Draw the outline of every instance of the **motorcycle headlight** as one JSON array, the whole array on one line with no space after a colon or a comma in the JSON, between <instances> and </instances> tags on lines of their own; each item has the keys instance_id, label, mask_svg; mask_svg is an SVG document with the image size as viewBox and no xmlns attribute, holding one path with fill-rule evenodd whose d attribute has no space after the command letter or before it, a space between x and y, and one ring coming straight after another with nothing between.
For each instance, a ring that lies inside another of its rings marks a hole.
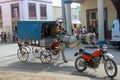
<instances>
[{"instance_id":1,"label":"motorcycle headlight","mask_svg":"<svg viewBox=\"0 0 120 80\"><path fill-rule=\"evenodd\" d=\"M102 49L105 53L108 49L107 45L103 45Z\"/></svg>"}]
</instances>

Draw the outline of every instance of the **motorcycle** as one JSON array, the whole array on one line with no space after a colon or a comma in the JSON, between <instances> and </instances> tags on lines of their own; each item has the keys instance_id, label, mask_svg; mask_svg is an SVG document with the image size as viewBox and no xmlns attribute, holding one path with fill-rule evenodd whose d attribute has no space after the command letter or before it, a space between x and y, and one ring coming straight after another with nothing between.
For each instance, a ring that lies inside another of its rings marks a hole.
<instances>
[{"instance_id":1,"label":"motorcycle","mask_svg":"<svg viewBox=\"0 0 120 80\"><path fill-rule=\"evenodd\" d=\"M78 52L75 53L74 56L78 56L75 61L75 67L79 72L83 72L84 71L88 68L91 68L95 70L95 69L99 67L100 63L103 62L105 71L107 75L111 78L114 78L117 74L118 69L117 71L117 66L113 59L111 58L115 57L111 54L107 52L108 49L106 45L100 45L100 47L92 53L90 53L86 52L84 48L80 48L78 51Z\"/></svg>"}]
</instances>

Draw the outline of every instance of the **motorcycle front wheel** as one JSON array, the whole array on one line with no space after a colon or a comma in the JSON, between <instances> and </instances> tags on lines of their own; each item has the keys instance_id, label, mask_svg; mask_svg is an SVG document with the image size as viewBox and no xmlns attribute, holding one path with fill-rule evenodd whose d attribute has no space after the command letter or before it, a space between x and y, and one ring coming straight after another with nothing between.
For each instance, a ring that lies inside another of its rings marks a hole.
<instances>
[{"instance_id":1,"label":"motorcycle front wheel","mask_svg":"<svg viewBox=\"0 0 120 80\"><path fill-rule=\"evenodd\" d=\"M117 66L115 62L111 59L107 59L104 64L105 71L106 73L110 78L114 78L117 74Z\"/></svg>"},{"instance_id":2,"label":"motorcycle front wheel","mask_svg":"<svg viewBox=\"0 0 120 80\"><path fill-rule=\"evenodd\" d=\"M75 63L75 68L80 72L84 72L82 71L86 70L87 66L86 65L86 60L81 57L77 57L79 58L76 58Z\"/></svg>"}]
</instances>

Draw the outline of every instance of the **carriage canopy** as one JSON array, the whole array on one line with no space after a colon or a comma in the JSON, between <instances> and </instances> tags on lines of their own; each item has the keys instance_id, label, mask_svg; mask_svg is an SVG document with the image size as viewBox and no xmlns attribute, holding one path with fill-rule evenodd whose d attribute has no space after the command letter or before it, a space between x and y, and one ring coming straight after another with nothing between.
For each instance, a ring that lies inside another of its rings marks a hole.
<instances>
[{"instance_id":1,"label":"carriage canopy","mask_svg":"<svg viewBox=\"0 0 120 80\"><path fill-rule=\"evenodd\" d=\"M19 39L32 40L41 40L42 39L44 34L43 35L42 29L44 28L44 24L46 24L46 22L49 26L48 25L50 31L55 25L56 27L56 21L18 21L18 24L17 35Z\"/></svg>"}]
</instances>

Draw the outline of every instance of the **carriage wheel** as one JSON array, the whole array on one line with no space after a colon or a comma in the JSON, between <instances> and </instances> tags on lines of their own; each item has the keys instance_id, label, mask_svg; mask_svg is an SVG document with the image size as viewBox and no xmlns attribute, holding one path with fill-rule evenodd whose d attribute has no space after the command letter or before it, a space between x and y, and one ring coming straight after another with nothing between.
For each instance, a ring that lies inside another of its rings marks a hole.
<instances>
[{"instance_id":1,"label":"carriage wheel","mask_svg":"<svg viewBox=\"0 0 120 80\"><path fill-rule=\"evenodd\" d=\"M18 49L17 53L18 59L22 62L26 62L28 60L29 54L26 48L24 47L22 47Z\"/></svg>"},{"instance_id":2,"label":"carriage wheel","mask_svg":"<svg viewBox=\"0 0 120 80\"><path fill-rule=\"evenodd\" d=\"M40 51L38 47L33 47L32 49L32 53L36 58L40 58Z\"/></svg>"},{"instance_id":3,"label":"carriage wheel","mask_svg":"<svg viewBox=\"0 0 120 80\"><path fill-rule=\"evenodd\" d=\"M43 51L42 51L40 55L40 59L42 62L42 63L46 64L50 63L51 59L51 56L49 51L47 50Z\"/></svg>"}]
</instances>

